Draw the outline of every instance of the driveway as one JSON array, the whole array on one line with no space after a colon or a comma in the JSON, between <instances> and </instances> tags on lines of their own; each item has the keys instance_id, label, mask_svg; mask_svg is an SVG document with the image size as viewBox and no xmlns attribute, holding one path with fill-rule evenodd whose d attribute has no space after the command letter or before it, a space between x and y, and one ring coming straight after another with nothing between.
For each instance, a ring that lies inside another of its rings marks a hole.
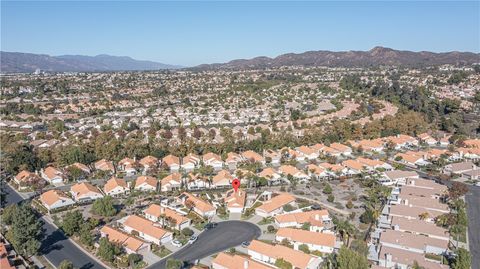
<instances>
[{"instance_id":1,"label":"driveway","mask_svg":"<svg viewBox=\"0 0 480 269\"><path fill-rule=\"evenodd\" d=\"M243 242L257 238L261 235L261 231L259 227L251 223L243 221L225 221L218 223L217 227L213 229L205 231L201 234L199 236L196 242L183 248L177 252L155 264L151 265L148 269L162 269L166 268L166 261L170 258L178 259L190 263L194 263L195 261L211 255L239 245Z\"/></svg>"}]
</instances>

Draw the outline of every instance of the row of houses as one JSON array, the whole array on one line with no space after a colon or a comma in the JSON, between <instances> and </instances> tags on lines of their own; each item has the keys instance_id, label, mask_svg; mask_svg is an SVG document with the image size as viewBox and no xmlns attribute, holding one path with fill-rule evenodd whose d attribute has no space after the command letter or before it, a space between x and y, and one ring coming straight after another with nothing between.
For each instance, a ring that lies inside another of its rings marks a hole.
<instances>
[{"instance_id":1,"label":"row of houses","mask_svg":"<svg viewBox=\"0 0 480 269\"><path fill-rule=\"evenodd\" d=\"M376 264L375 268L410 268L415 262L427 269L434 269L450 268L440 263L439 259L431 258L435 256L439 257L449 252L450 236L447 229L435 225L435 220L438 216L451 212L448 206L443 200L444 195L447 191L446 187L429 180L418 178L407 178L405 183L394 188L387 204L384 208L378 222L377 228L372 232L368 258Z\"/></svg>"}]
</instances>

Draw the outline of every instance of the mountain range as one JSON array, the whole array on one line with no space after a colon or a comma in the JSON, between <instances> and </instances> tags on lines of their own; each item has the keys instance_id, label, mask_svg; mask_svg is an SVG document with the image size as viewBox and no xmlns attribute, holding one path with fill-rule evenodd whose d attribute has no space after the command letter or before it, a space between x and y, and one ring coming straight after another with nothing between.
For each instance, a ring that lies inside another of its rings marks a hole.
<instances>
[{"instance_id":1,"label":"mountain range","mask_svg":"<svg viewBox=\"0 0 480 269\"><path fill-rule=\"evenodd\" d=\"M468 52L454 52L437 53L425 51L417 52L397 50L378 46L368 51L342 51L338 52L326 51L310 51L298 54L292 53L284 54L274 58L264 57L264 56L251 59L240 59L231 61L227 63L205 64L194 67L193 69L202 70L230 69L234 70L245 69L257 69L284 66L318 66L341 67L355 67L386 66L405 66L416 67L449 64L467 64L480 63L480 54Z\"/></svg>"},{"instance_id":2,"label":"mountain range","mask_svg":"<svg viewBox=\"0 0 480 269\"><path fill-rule=\"evenodd\" d=\"M386 66L397 66L418 67L447 64L466 65L480 62L480 54L469 52L450 52L438 53L425 51L417 52L398 50L382 47L375 47L368 51L309 51L297 54L293 53L284 54L274 58L262 56L251 59L239 59L224 63L204 64L189 68L191 70L230 70L259 69L286 66L298 66L361 67ZM52 72L67 72L72 71L76 72L148 70L175 69L183 68L182 66L172 65L149 61L136 60L126 56L112 56L103 54L95 56L72 55L54 56L39 54L12 52L1 52L0 59L0 72L5 73L26 73L33 72L37 69Z\"/></svg>"},{"instance_id":3,"label":"mountain range","mask_svg":"<svg viewBox=\"0 0 480 269\"><path fill-rule=\"evenodd\" d=\"M104 54L95 56L69 55L57 56L51 56L43 54L38 54L14 52L4 52L2 51L0 55L0 71L3 73L28 73L33 72L37 69L50 72L79 72L83 71L87 72L100 71L116 71L147 70L174 69L182 68L181 66L171 65L150 61L144 61L136 60L126 56L112 56Z\"/></svg>"}]
</instances>

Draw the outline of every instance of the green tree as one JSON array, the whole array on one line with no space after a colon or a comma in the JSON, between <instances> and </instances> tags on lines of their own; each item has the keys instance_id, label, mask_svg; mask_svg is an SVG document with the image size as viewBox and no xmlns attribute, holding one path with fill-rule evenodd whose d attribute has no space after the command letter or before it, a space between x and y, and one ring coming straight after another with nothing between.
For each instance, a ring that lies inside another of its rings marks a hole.
<instances>
[{"instance_id":1,"label":"green tree","mask_svg":"<svg viewBox=\"0 0 480 269\"><path fill-rule=\"evenodd\" d=\"M452 265L452 268L455 269L467 269L471 268L471 257L470 252L463 248L459 248L456 252L456 257Z\"/></svg>"},{"instance_id":2,"label":"green tree","mask_svg":"<svg viewBox=\"0 0 480 269\"><path fill-rule=\"evenodd\" d=\"M84 223L81 227L79 233L80 242L85 245L91 247L93 246L94 242L94 237L92 233L92 229L90 224L88 223Z\"/></svg>"},{"instance_id":3,"label":"green tree","mask_svg":"<svg viewBox=\"0 0 480 269\"><path fill-rule=\"evenodd\" d=\"M194 231L187 227L181 230L182 234L188 237L192 236L194 233Z\"/></svg>"},{"instance_id":4,"label":"green tree","mask_svg":"<svg viewBox=\"0 0 480 269\"><path fill-rule=\"evenodd\" d=\"M37 253L41 245L41 240L44 236L44 231L42 227L42 224L29 204L24 203L15 210L15 214L11 220L11 225L7 233L6 237L12 244L15 250L22 255L28 257Z\"/></svg>"},{"instance_id":5,"label":"green tree","mask_svg":"<svg viewBox=\"0 0 480 269\"><path fill-rule=\"evenodd\" d=\"M331 186L327 183L323 189L323 193L326 194L331 194L332 192L333 191Z\"/></svg>"},{"instance_id":6,"label":"green tree","mask_svg":"<svg viewBox=\"0 0 480 269\"><path fill-rule=\"evenodd\" d=\"M275 264L275 266L281 269L292 269L293 267L291 263L287 261L282 258L278 258L280 259L276 259Z\"/></svg>"},{"instance_id":7,"label":"green tree","mask_svg":"<svg viewBox=\"0 0 480 269\"><path fill-rule=\"evenodd\" d=\"M342 246L336 258L338 265L338 269L365 269L369 268L368 262L366 258L362 255L352 250L351 250L344 246Z\"/></svg>"},{"instance_id":8,"label":"green tree","mask_svg":"<svg viewBox=\"0 0 480 269\"><path fill-rule=\"evenodd\" d=\"M100 240L97 254L104 260L110 262L114 261L115 257L121 253L121 248L115 244L108 241L107 237L102 237Z\"/></svg>"},{"instance_id":9,"label":"green tree","mask_svg":"<svg viewBox=\"0 0 480 269\"><path fill-rule=\"evenodd\" d=\"M113 198L110 196L105 196L105 197L98 199L95 200L92 206L92 212L98 215L104 216L105 217L109 217L114 216L117 212L113 204Z\"/></svg>"},{"instance_id":10,"label":"green tree","mask_svg":"<svg viewBox=\"0 0 480 269\"><path fill-rule=\"evenodd\" d=\"M63 220L61 226L62 230L64 231L66 235L71 236L79 232L81 227L84 222L84 220L82 214L79 210L74 210L76 211L71 211L67 212L63 218Z\"/></svg>"},{"instance_id":11,"label":"green tree","mask_svg":"<svg viewBox=\"0 0 480 269\"><path fill-rule=\"evenodd\" d=\"M60 264L58 268L61 269L73 269L74 267L73 263L67 260L63 260Z\"/></svg>"},{"instance_id":12,"label":"green tree","mask_svg":"<svg viewBox=\"0 0 480 269\"><path fill-rule=\"evenodd\" d=\"M183 265L183 262L180 260L171 258L167 260L166 264L166 268L169 269L181 269Z\"/></svg>"},{"instance_id":13,"label":"green tree","mask_svg":"<svg viewBox=\"0 0 480 269\"><path fill-rule=\"evenodd\" d=\"M3 224L7 225L11 225L13 221L15 215L18 211L18 207L17 204L12 204L6 207L5 207L2 213L1 220Z\"/></svg>"},{"instance_id":14,"label":"green tree","mask_svg":"<svg viewBox=\"0 0 480 269\"><path fill-rule=\"evenodd\" d=\"M132 253L128 255L129 266L132 268L136 267L138 263L139 263L143 260L142 259L141 255L134 253Z\"/></svg>"},{"instance_id":15,"label":"green tree","mask_svg":"<svg viewBox=\"0 0 480 269\"><path fill-rule=\"evenodd\" d=\"M307 254L311 254L310 253L309 247L305 244L300 244L302 245L299 245L298 249L303 252Z\"/></svg>"}]
</instances>

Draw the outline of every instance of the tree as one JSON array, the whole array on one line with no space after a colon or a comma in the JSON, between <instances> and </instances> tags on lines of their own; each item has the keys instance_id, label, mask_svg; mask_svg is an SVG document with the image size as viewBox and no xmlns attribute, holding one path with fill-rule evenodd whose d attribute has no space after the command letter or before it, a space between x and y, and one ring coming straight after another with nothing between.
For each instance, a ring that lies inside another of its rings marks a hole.
<instances>
[{"instance_id":1,"label":"tree","mask_svg":"<svg viewBox=\"0 0 480 269\"><path fill-rule=\"evenodd\" d=\"M11 220L11 225L6 235L7 239L11 242L15 250L20 254L28 257L37 253L41 245L40 241L41 241L44 236L44 231L42 227L42 224L29 204L24 203L15 210L13 216Z\"/></svg>"},{"instance_id":2,"label":"tree","mask_svg":"<svg viewBox=\"0 0 480 269\"><path fill-rule=\"evenodd\" d=\"M449 191L449 197L454 200L464 195L468 192L468 187L465 183L459 182L454 182L448 191Z\"/></svg>"},{"instance_id":3,"label":"tree","mask_svg":"<svg viewBox=\"0 0 480 269\"><path fill-rule=\"evenodd\" d=\"M138 263L142 261L142 259L141 255L134 253L132 253L128 255L128 259L129 265L131 268L134 268Z\"/></svg>"},{"instance_id":4,"label":"tree","mask_svg":"<svg viewBox=\"0 0 480 269\"><path fill-rule=\"evenodd\" d=\"M61 227L63 231L64 231L66 235L71 236L79 232L81 227L84 222L84 220L81 212L77 210L75 211L71 211L67 212L63 218L62 224Z\"/></svg>"},{"instance_id":5,"label":"tree","mask_svg":"<svg viewBox=\"0 0 480 269\"><path fill-rule=\"evenodd\" d=\"M331 194L332 192L333 191L331 186L327 183L323 189L323 193L326 194Z\"/></svg>"},{"instance_id":6,"label":"tree","mask_svg":"<svg viewBox=\"0 0 480 269\"><path fill-rule=\"evenodd\" d=\"M15 215L18 211L18 207L17 204L12 204L8 206L3 209L1 221L6 225L11 225L13 221Z\"/></svg>"},{"instance_id":7,"label":"tree","mask_svg":"<svg viewBox=\"0 0 480 269\"><path fill-rule=\"evenodd\" d=\"M92 233L92 228L90 224L88 223L83 223L80 229L79 234L80 242L85 245L91 247L93 246L94 242L94 237Z\"/></svg>"},{"instance_id":8,"label":"tree","mask_svg":"<svg viewBox=\"0 0 480 269\"><path fill-rule=\"evenodd\" d=\"M166 268L169 269L181 269L183 266L183 262L180 260L175 259L171 258L167 260L166 264Z\"/></svg>"},{"instance_id":9,"label":"tree","mask_svg":"<svg viewBox=\"0 0 480 269\"><path fill-rule=\"evenodd\" d=\"M188 237L192 236L194 233L194 231L187 227L181 230L182 234Z\"/></svg>"},{"instance_id":10,"label":"tree","mask_svg":"<svg viewBox=\"0 0 480 269\"><path fill-rule=\"evenodd\" d=\"M119 255L121 252L121 248L118 246L110 242L106 237L102 237L100 240L99 246L97 254L103 259L110 262L114 261L116 255Z\"/></svg>"},{"instance_id":11,"label":"tree","mask_svg":"<svg viewBox=\"0 0 480 269\"><path fill-rule=\"evenodd\" d=\"M456 257L452 265L452 268L455 269L467 269L471 268L471 257L469 251L463 248L459 248L456 252Z\"/></svg>"},{"instance_id":12,"label":"tree","mask_svg":"<svg viewBox=\"0 0 480 269\"><path fill-rule=\"evenodd\" d=\"M73 263L67 260L63 260L60 264L58 268L61 269L72 269L74 268Z\"/></svg>"},{"instance_id":13,"label":"tree","mask_svg":"<svg viewBox=\"0 0 480 269\"><path fill-rule=\"evenodd\" d=\"M307 254L311 254L310 253L309 247L305 244L300 244L302 245L299 245L298 249L303 252Z\"/></svg>"},{"instance_id":14,"label":"tree","mask_svg":"<svg viewBox=\"0 0 480 269\"><path fill-rule=\"evenodd\" d=\"M336 258L338 265L338 269L365 269L369 268L368 262L366 258L362 255L352 250L351 250L344 246L342 246Z\"/></svg>"},{"instance_id":15,"label":"tree","mask_svg":"<svg viewBox=\"0 0 480 269\"><path fill-rule=\"evenodd\" d=\"M333 194L329 194L327 198L327 201L330 202L334 202L335 197L334 196Z\"/></svg>"},{"instance_id":16,"label":"tree","mask_svg":"<svg viewBox=\"0 0 480 269\"><path fill-rule=\"evenodd\" d=\"M275 264L275 266L281 269L292 269L293 267L291 263L287 261L282 258L278 258L280 259L276 259Z\"/></svg>"},{"instance_id":17,"label":"tree","mask_svg":"<svg viewBox=\"0 0 480 269\"><path fill-rule=\"evenodd\" d=\"M113 198L110 196L105 196L105 197L98 199L95 200L92 206L92 212L98 215L104 216L105 217L109 217L114 216L117 212L113 204Z\"/></svg>"}]
</instances>

